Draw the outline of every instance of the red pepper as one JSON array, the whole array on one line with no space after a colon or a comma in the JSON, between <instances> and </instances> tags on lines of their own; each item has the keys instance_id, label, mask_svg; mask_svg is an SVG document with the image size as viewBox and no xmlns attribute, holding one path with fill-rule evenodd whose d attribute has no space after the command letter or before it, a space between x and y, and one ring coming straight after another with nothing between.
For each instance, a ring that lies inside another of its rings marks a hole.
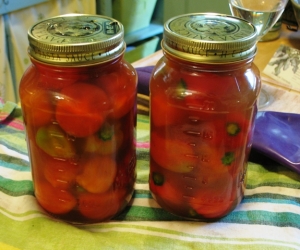
<instances>
[{"instance_id":1,"label":"red pepper","mask_svg":"<svg viewBox=\"0 0 300 250\"><path fill-rule=\"evenodd\" d=\"M105 192L110 189L113 185L114 181L117 171L117 165L115 161L111 157L107 156L92 155L84 158L81 163L80 163L83 169L81 173L77 176L76 180L77 184L86 190L91 193L101 193Z\"/></svg>"},{"instance_id":2,"label":"red pepper","mask_svg":"<svg viewBox=\"0 0 300 250\"><path fill-rule=\"evenodd\" d=\"M63 88L60 93L60 97L57 97L56 112L56 119L60 126L70 135L77 137L85 137L90 135L98 131L104 122L108 113L110 109L110 102L106 94L102 89L97 86L86 83L78 82L80 83L73 84Z\"/></svg>"}]
</instances>

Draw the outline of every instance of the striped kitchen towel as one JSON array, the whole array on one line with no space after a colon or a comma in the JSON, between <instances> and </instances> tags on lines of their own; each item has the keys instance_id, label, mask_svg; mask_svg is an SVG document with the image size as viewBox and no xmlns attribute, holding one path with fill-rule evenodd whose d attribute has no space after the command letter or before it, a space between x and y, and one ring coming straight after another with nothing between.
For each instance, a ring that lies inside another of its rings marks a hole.
<instances>
[{"instance_id":1,"label":"striped kitchen towel","mask_svg":"<svg viewBox=\"0 0 300 250\"><path fill-rule=\"evenodd\" d=\"M149 163L149 119L147 115L139 114L137 119L137 178L134 195L131 202L121 214L109 222L84 225L72 225L52 219L40 208L36 202L34 195L21 112L19 108L15 108L11 115L0 123L0 250L79 250L118 249L123 250L142 249L171 250L182 249L273 249L300 249L300 175L279 164L264 157L252 157L249 162L247 187L243 201L232 213L216 222L209 222L202 221L196 222L186 221L164 211L155 201L150 194L148 185Z\"/></svg>"}]
</instances>

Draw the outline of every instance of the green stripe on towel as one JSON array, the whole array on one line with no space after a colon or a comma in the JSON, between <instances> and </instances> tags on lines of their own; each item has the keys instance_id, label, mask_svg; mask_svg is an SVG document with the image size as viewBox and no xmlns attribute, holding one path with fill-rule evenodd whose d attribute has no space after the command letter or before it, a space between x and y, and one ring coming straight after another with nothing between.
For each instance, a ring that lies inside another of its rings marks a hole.
<instances>
[{"instance_id":1,"label":"green stripe on towel","mask_svg":"<svg viewBox=\"0 0 300 250\"><path fill-rule=\"evenodd\" d=\"M0 187L0 191L8 195L16 197L16 196L29 195L33 195L33 186L32 181L25 180L23 181L14 181L9 179L3 178L1 175L0 177L0 181L1 185Z\"/></svg>"}]
</instances>

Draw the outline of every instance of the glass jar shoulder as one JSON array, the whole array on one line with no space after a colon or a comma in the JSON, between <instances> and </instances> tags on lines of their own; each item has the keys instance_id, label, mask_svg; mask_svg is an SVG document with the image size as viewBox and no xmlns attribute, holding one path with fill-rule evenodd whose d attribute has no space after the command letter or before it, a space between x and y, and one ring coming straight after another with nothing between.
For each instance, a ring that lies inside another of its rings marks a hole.
<instances>
[{"instance_id":1,"label":"glass jar shoulder","mask_svg":"<svg viewBox=\"0 0 300 250\"><path fill-rule=\"evenodd\" d=\"M137 78L134 68L129 64L120 59L113 63L101 64L79 67L62 67L35 62L30 66L24 75L20 85L19 92L24 115L32 112L32 108L36 109L38 114L44 105L49 112L54 117L58 111L59 104L64 103L64 107L67 106L71 108L79 105L82 110L86 108L91 109L96 109L94 101L99 105L98 109L101 110L99 107L105 106L106 111L112 119L119 119L127 114L133 106L136 98Z\"/></svg>"},{"instance_id":2,"label":"glass jar shoulder","mask_svg":"<svg viewBox=\"0 0 300 250\"><path fill-rule=\"evenodd\" d=\"M111 62L79 67L64 67L57 65L46 64L35 61L32 63L22 77L20 92L24 88L28 88L29 86L34 89L44 89L54 91L58 91L72 84L81 83L91 84L101 86L110 84L116 85L115 89L122 89L131 86L135 88L137 84L137 75L135 70L132 65L121 59Z\"/></svg>"},{"instance_id":3,"label":"glass jar shoulder","mask_svg":"<svg viewBox=\"0 0 300 250\"><path fill-rule=\"evenodd\" d=\"M244 62L230 65L226 64L209 65L190 63L186 63L165 57L163 57L156 66L150 83L150 90L152 94L157 93L164 93L174 100L192 99L193 100L203 100L205 99L214 102L222 110L223 110L229 107L235 107L240 108L241 104L245 108L251 107L257 98L260 88L260 82L259 71L255 65L251 62Z\"/></svg>"}]
</instances>

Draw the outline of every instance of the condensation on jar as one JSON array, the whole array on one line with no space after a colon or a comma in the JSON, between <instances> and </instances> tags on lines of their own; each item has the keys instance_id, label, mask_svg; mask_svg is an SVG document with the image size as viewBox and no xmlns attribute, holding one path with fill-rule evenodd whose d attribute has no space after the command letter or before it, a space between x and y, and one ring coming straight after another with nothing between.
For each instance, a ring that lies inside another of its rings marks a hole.
<instances>
[{"instance_id":1,"label":"condensation on jar","mask_svg":"<svg viewBox=\"0 0 300 250\"><path fill-rule=\"evenodd\" d=\"M132 196L136 173L135 169L136 161L135 144L137 75L133 67L123 59L125 48L123 25L116 20L105 16L73 14L54 17L40 22L32 26L28 31L29 47L29 53L32 63L23 75L20 85L19 92L26 132L26 138L30 157L35 195L38 202L49 214L57 218L74 223L90 223L108 220L115 216L123 210Z\"/></svg>"},{"instance_id":2,"label":"condensation on jar","mask_svg":"<svg viewBox=\"0 0 300 250\"><path fill-rule=\"evenodd\" d=\"M256 102L260 89L260 78L258 68L252 63L256 52L256 31L254 26L244 20L220 14L197 13L183 15L172 18L165 23L162 45L164 55L155 66L150 82L150 169L149 182L151 193L161 207L176 215L193 220L215 220L228 214L240 203L243 197L246 181L247 160L250 152L254 120L257 111Z\"/></svg>"}]
</instances>

